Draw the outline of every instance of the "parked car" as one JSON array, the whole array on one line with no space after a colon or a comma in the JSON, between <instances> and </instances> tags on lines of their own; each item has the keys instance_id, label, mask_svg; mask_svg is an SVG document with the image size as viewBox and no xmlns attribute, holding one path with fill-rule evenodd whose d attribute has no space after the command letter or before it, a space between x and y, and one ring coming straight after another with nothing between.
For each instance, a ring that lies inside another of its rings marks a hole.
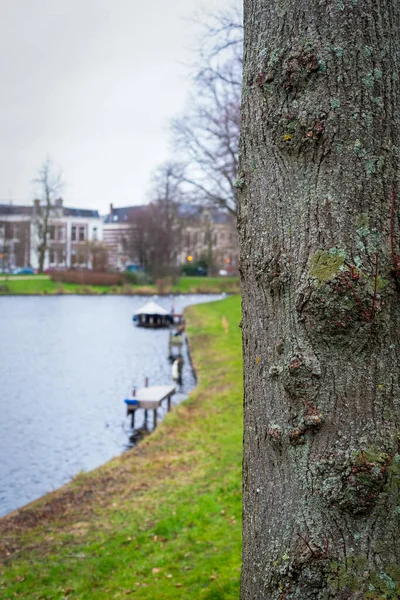
<instances>
[{"instance_id":1,"label":"parked car","mask_svg":"<svg viewBox=\"0 0 400 600\"><path fill-rule=\"evenodd\" d=\"M125 272L134 273L138 272L142 272L144 271L143 267L137 264L127 264L129 265L125 265L124 270Z\"/></svg>"},{"instance_id":2,"label":"parked car","mask_svg":"<svg viewBox=\"0 0 400 600\"><path fill-rule=\"evenodd\" d=\"M14 269L12 273L14 275L31 275L35 274L35 272L33 268L29 267L20 267L15 269Z\"/></svg>"}]
</instances>

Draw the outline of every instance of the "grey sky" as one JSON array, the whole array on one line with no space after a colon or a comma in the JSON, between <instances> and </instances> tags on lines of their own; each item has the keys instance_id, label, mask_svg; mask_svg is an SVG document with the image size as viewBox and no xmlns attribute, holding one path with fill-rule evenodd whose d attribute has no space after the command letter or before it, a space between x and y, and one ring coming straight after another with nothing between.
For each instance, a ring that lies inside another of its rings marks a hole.
<instances>
[{"instance_id":1,"label":"grey sky","mask_svg":"<svg viewBox=\"0 0 400 600\"><path fill-rule=\"evenodd\" d=\"M31 203L33 195L32 181L47 155L61 167L66 185L63 192L66 204L79 207L97 208L104 214L111 201L117 206L144 203L152 171L161 162L169 157L167 124L169 118L182 111L189 87L188 70L182 63L189 62L195 29L184 20L201 7L214 11L232 4L226 0L0 0L0 79L2 92L0 96L0 202L12 200L16 203Z\"/></svg>"}]
</instances>

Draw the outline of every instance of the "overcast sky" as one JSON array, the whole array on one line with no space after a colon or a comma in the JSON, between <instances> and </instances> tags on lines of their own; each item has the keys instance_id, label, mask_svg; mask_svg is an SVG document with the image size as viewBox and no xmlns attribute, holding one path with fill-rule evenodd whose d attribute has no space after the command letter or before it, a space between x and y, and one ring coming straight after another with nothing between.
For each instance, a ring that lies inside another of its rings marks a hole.
<instances>
[{"instance_id":1,"label":"overcast sky","mask_svg":"<svg viewBox=\"0 0 400 600\"><path fill-rule=\"evenodd\" d=\"M0 202L31 203L34 191L32 182L40 166L48 156L61 168L65 184L63 196L68 206L98 208L105 215L111 202L116 206L144 203L152 171L163 161L169 158L168 120L183 110L189 88L188 69L185 65L190 61L190 49L194 46L195 28L186 21L199 9L216 10L233 4L228 0L0 0L0 78L2 92L0 98Z\"/></svg>"}]
</instances>

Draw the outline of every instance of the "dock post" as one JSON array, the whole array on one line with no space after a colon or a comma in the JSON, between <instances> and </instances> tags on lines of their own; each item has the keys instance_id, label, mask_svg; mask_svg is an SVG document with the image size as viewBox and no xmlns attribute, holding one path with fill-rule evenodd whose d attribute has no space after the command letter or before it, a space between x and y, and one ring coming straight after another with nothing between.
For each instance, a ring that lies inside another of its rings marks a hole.
<instances>
[{"instance_id":1,"label":"dock post","mask_svg":"<svg viewBox=\"0 0 400 600\"><path fill-rule=\"evenodd\" d=\"M131 428L134 429L135 423L135 410L133 410L131 414ZM134 386L132 392L132 397L135 398L136 394L136 386Z\"/></svg>"},{"instance_id":2,"label":"dock post","mask_svg":"<svg viewBox=\"0 0 400 600\"><path fill-rule=\"evenodd\" d=\"M145 428L148 429L148 411L149 410L145 409L144 414L144 420ZM149 379L146 375L145 380L145 387L148 387L149 385Z\"/></svg>"},{"instance_id":3,"label":"dock post","mask_svg":"<svg viewBox=\"0 0 400 600\"><path fill-rule=\"evenodd\" d=\"M154 415L153 424L153 428L154 430L157 426L157 409L154 409Z\"/></svg>"}]
</instances>

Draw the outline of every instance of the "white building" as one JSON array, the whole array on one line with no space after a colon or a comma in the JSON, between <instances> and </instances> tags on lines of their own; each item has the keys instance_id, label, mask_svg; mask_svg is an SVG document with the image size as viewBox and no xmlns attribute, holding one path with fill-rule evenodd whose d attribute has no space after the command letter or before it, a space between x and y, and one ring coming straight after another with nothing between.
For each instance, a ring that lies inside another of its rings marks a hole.
<instances>
[{"instance_id":1,"label":"white building","mask_svg":"<svg viewBox=\"0 0 400 600\"><path fill-rule=\"evenodd\" d=\"M97 210L72 208L64 207L61 197L56 202L50 213L46 255L45 253L44 269L53 268L85 267L92 268L93 246L103 240L103 221ZM31 231L31 267L38 268L38 247L40 243L40 237L39 232L40 220L37 216L38 212L38 201L35 201L32 214Z\"/></svg>"},{"instance_id":2,"label":"white building","mask_svg":"<svg viewBox=\"0 0 400 600\"><path fill-rule=\"evenodd\" d=\"M103 238L103 221L97 210L72 208L64 207L61 197L51 208L48 225L47 247L45 255L44 269L52 268L93 267L93 257ZM0 205L0 244L4 249L0 254L3 254L4 265L9 267L30 266L37 269L39 265L39 257L38 248L41 241L39 232L41 222L39 201L35 201L34 206Z\"/></svg>"}]
</instances>

